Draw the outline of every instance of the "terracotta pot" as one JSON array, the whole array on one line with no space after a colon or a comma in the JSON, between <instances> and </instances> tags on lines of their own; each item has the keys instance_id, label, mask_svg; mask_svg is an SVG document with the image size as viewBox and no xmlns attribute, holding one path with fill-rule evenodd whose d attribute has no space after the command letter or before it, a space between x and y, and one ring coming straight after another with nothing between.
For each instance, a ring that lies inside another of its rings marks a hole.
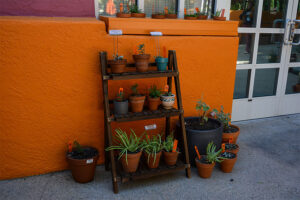
<instances>
[{"instance_id":1,"label":"terracotta pot","mask_svg":"<svg viewBox=\"0 0 300 200\"><path fill-rule=\"evenodd\" d=\"M165 15L159 14L152 14L152 18L155 19L165 19Z\"/></svg>"},{"instance_id":2,"label":"terracotta pot","mask_svg":"<svg viewBox=\"0 0 300 200\"><path fill-rule=\"evenodd\" d=\"M137 55L133 55L133 60L134 58L136 68L138 72L146 72L148 69L149 64L150 54L141 54Z\"/></svg>"},{"instance_id":3,"label":"terracotta pot","mask_svg":"<svg viewBox=\"0 0 300 200\"><path fill-rule=\"evenodd\" d=\"M154 154L150 154L150 156L148 160L148 156L149 154L145 152L144 151L145 160L146 158L147 165L150 169L154 169L158 167L159 165L161 155L162 151L161 151L157 153L156 154L156 158Z\"/></svg>"},{"instance_id":4,"label":"terracotta pot","mask_svg":"<svg viewBox=\"0 0 300 200\"><path fill-rule=\"evenodd\" d=\"M201 20L205 20L209 17L206 15L200 15L196 18Z\"/></svg>"},{"instance_id":5,"label":"terracotta pot","mask_svg":"<svg viewBox=\"0 0 300 200\"><path fill-rule=\"evenodd\" d=\"M145 13L131 13L131 17L138 18L145 18L146 17Z\"/></svg>"},{"instance_id":6,"label":"terracotta pot","mask_svg":"<svg viewBox=\"0 0 300 200\"><path fill-rule=\"evenodd\" d=\"M108 60L108 65L110 65L111 69L111 73L116 74L120 74L124 72L126 67L127 60L125 59L121 60Z\"/></svg>"},{"instance_id":7,"label":"terracotta pot","mask_svg":"<svg viewBox=\"0 0 300 200\"><path fill-rule=\"evenodd\" d=\"M161 103L160 98L159 97L153 98L149 97L148 100L149 106L148 104L149 110L152 110L153 111L158 109L158 107Z\"/></svg>"},{"instance_id":8,"label":"terracotta pot","mask_svg":"<svg viewBox=\"0 0 300 200\"><path fill-rule=\"evenodd\" d=\"M203 178L210 178L215 165L215 163L209 164L203 163L197 158L196 157L195 161L198 171L198 175Z\"/></svg>"},{"instance_id":9,"label":"terracotta pot","mask_svg":"<svg viewBox=\"0 0 300 200\"><path fill-rule=\"evenodd\" d=\"M233 144L236 144L238 137L240 133L240 130L238 126L230 124L232 125L229 125L238 129L238 131L233 133L224 133L223 131L222 138L222 143L228 143L230 138L234 139L232 141Z\"/></svg>"},{"instance_id":10,"label":"terracotta pot","mask_svg":"<svg viewBox=\"0 0 300 200\"><path fill-rule=\"evenodd\" d=\"M300 84L297 84L293 86L293 88L294 92L299 93L300 91Z\"/></svg>"},{"instance_id":11,"label":"terracotta pot","mask_svg":"<svg viewBox=\"0 0 300 200\"><path fill-rule=\"evenodd\" d=\"M142 112L143 110L144 103L145 101L145 96L143 95L139 96L130 96L130 97L131 111L136 113L137 112Z\"/></svg>"},{"instance_id":12,"label":"terracotta pot","mask_svg":"<svg viewBox=\"0 0 300 200\"><path fill-rule=\"evenodd\" d=\"M118 13L115 15L119 18L130 18L131 17L131 13Z\"/></svg>"},{"instance_id":13,"label":"terracotta pot","mask_svg":"<svg viewBox=\"0 0 300 200\"><path fill-rule=\"evenodd\" d=\"M177 19L177 14L166 14L165 17L169 19Z\"/></svg>"},{"instance_id":14,"label":"terracotta pot","mask_svg":"<svg viewBox=\"0 0 300 200\"><path fill-rule=\"evenodd\" d=\"M81 183L86 183L92 181L94 178L95 170L97 162L99 155L86 159L75 159L68 155L67 156L67 161L69 165L69 167L72 173L72 175L75 181Z\"/></svg>"},{"instance_id":15,"label":"terracotta pot","mask_svg":"<svg viewBox=\"0 0 300 200\"><path fill-rule=\"evenodd\" d=\"M123 156L122 155L121 160L122 166L125 172L130 173L136 172L136 171L138 167L142 151L141 153L141 151L137 153L127 153L127 163L126 160L126 156L124 153Z\"/></svg>"},{"instance_id":16,"label":"terracotta pot","mask_svg":"<svg viewBox=\"0 0 300 200\"><path fill-rule=\"evenodd\" d=\"M172 166L176 164L177 162L178 154L177 150L176 152L169 152L163 151L164 160L167 165Z\"/></svg>"},{"instance_id":17,"label":"terracotta pot","mask_svg":"<svg viewBox=\"0 0 300 200\"><path fill-rule=\"evenodd\" d=\"M221 162L221 170L225 173L231 173L235 164L235 163L237 159L237 155L235 154L234 153L235 157L230 159L226 159Z\"/></svg>"},{"instance_id":18,"label":"terracotta pot","mask_svg":"<svg viewBox=\"0 0 300 200\"><path fill-rule=\"evenodd\" d=\"M175 96L173 93L172 96L167 96L161 95L160 99L161 99L163 107L165 108L163 109L169 109L173 108L173 107L175 100Z\"/></svg>"},{"instance_id":19,"label":"terracotta pot","mask_svg":"<svg viewBox=\"0 0 300 200\"><path fill-rule=\"evenodd\" d=\"M236 154L236 156L239 151L239 146L236 144L232 144L226 143L225 146L225 150L226 152L230 152ZM238 147L235 149L229 149L228 150L227 145L235 145Z\"/></svg>"},{"instance_id":20,"label":"terracotta pot","mask_svg":"<svg viewBox=\"0 0 300 200\"><path fill-rule=\"evenodd\" d=\"M226 17L218 17L214 16L213 19L216 20L222 21L226 21Z\"/></svg>"},{"instance_id":21,"label":"terracotta pot","mask_svg":"<svg viewBox=\"0 0 300 200\"><path fill-rule=\"evenodd\" d=\"M186 16L183 18L186 20L197 20L197 17L195 16L196 17Z\"/></svg>"}]
</instances>

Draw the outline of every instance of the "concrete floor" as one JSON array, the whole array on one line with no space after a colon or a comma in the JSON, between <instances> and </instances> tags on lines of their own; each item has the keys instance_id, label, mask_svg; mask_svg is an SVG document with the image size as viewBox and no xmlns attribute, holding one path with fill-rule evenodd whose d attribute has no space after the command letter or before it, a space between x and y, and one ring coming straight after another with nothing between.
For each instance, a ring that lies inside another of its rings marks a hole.
<instances>
[{"instance_id":1,"label":"concrete floor","mask_svg":"<svg viewBox=\"0 0 300 200\"><path fill-rule=\"evenodd\" d=\"M300 114L294 115L247 121L235 123L241 127L241 132L238 142L240 146L240 153L236 164L233 173L229 174L222 173L216 166L211 179L202 179L196 174L196 169L192 168L192 179L187 179L184 172L154 178L120 185L120 193L114 195L112 191L111 177L109 172L105 172L103 166L97 167L96 177L93 182L86 184L79 184L74 182L69 171L60 172L37 176L4 181L0 181L0 200L16 200L20 199L24 200L49 199L57 200L62 199L66 200L71 199L164 199L212 199L249 200L247 199L272 200L300 200L300 128Z\"/></svg>"}]
</instances>

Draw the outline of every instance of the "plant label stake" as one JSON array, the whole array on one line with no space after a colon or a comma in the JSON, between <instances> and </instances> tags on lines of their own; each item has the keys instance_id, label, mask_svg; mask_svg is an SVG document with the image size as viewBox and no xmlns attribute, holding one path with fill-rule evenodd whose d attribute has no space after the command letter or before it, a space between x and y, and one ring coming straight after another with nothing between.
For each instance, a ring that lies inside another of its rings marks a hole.
<instances>
[{"instance_id":1,"label":"plant label stake","mask_svg":"<svg viewBox=\"0 0 300 200\"><path fill-rule=\"evenodd\" d=\"M222 9L221 13L221 17L224 17L225 11L225 9Z\"/></svg>"},{"instance_id":2,"label":"plant label stake","mask_svg":"<svg viewBox=\"0 0 300 200\"><path fill-rule=\"evenodd\" d=\"M173 147L172 152L176 152L178 141L179 140L175 139L173 145Z\"/></svg>"},{"instance_id":3,"label":"plant label stake","mask_svg":"<svg viewBox=\"0 0 300 200\"><path fill-rule=\"evenodd\" d=\"M225 143L222 143L222 153L225 152Z\"/></svg>"},{"instance_id":4,"label":"plant label stake","mask_svg":"<svg viewBox=\"0 0 300 200\"><path fill-rule=\"evenodd\" d=\"M113 36L113 49L114 57L115 55L118 59L118 36L121 36L122 34L122 30L109 30L109 35ZM115 46L117 47L115 50ZM116 46L115 44L116 42Z\"/></svg>"},{"instance_id":5,"label":"plant label stake","mask_svg":"<svg viewBox=\"0 0 300 200\"><path fill-rule=\"evenodd\" d=\"M153 130L157 128L156 124L151 124L153 125L147 125L145 126L145 130Z\"/></svg>"},{"instance_id":6,"label":"plant label stake","mask_svg":"<svg viewBox=\"0 0 300 200\"><path fill-rule=\"evenodd\" d=\"M197 154L199 161L201 158L201 156L196 145L194 147Z\"/></svg>"},{"instance_id":7,"label":"plant label stake","mask_svg":"<svg viewBox=\"0 0 300 200\"><path fill-rule=\"evenodd\" d=\"M162 36L163 35L162 32L150 32L150 35L153 36L154 36L155 40L156 55L156 57L159 57L160 55L160 51L159 40L159 36Z\"/></svg>"}]
</instances>

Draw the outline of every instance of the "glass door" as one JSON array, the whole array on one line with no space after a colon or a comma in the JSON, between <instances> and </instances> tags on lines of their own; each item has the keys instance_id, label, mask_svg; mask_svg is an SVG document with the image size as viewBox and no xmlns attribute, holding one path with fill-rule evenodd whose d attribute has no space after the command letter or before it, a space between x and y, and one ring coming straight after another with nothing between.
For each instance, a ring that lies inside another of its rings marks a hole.
<instances>
[{"instance_id":1,"label":"glass door","mask_svg":"<svg viewBox=\"0 0 300 200\"><path fill-rule=\"evenodd\" d=\"M296 18L296 9L298 5L298 0L231 0L231 5L230 20L239 20L239 28L238 30L240 39L239 46L236 75L234 97L232 113L232 121L260 118L300 112L300 110L294 108L298 106L296 102L300 95L291 91L291 87L294 88L295 76L297 69L297 53L299 49L295 47L292 55L292 42L286 38L297 40L296 37L289 35L292 29L291 24ZM290 60L291 55L296 62L291 64ZM295 31L297 37L298 30Z\"/></svg>"}]
</instances>

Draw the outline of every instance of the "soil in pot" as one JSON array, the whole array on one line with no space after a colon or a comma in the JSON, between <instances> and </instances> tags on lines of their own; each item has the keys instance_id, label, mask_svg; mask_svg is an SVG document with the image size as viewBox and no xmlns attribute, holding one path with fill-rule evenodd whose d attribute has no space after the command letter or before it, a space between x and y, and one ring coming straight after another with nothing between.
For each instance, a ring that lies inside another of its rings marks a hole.
<instances>
[{"instance_id":1,"label":"soil in pot","mask_svg":"<svg viewBox=\"0 0 300 200\"><path fill-rule=\"evenodd\" d=\"M148 100L148 106L149 110L152 110L153 111L158 109L158 107L161 103L160 99L159 97L153 98L152 99L149 95Z\"/></svg>"},{"instance_id":2,"label":"soil in pot","mask_svg":"<svg viewBox=\"0 0 300 200\"><path fill-rule=\"evenodd\" d=\"M158 56L155 60L157 66L157 70L160 71L166 71L167 69L168 62L168 58L159 57Z\"/></svg>"},{"instance_id":3,"label":"soil in pot","mask_svg":"<svg viewBox=\"0 0 300 200\"><path fill-rule=\"evenodd\" d=\"M130 18L131 17L131 13L118 13L115 15L119 18Z\"/></svg>"},{"instance_id":4,"label":"soil in pot","mask_svg":"<svg viewBox=\"0 0 300 200\"><path fill-rule=\"evenodd\" d=\"M134 152L136 153L128 152L127 153L127 163L126 160L126 156L124 153L123 156L121 158L122 168L123 166L124 171L128 173L132 173L136 172L137 169L139 164L140 158L142 153L141 151L139 152Z\"/></svg>"},{"instance_id":5,"label":"soil in pot","mask_svg":"<svg viewBox=\"0 0 300 200\"><path fill-rule=\"evenodd\" d=\"M131 13L131 17L138 18L145 18L146 17L145 13Z\"/></svg>"},{"instance_id":6,"label":"soil in pot","mask_svg":"<svg viewBox=\"0 0 300 200\"><path fill-rule=\"evenodd\" d=\"M116 115L120 115L127 114L128 112L128 100L120 101L118 101L114 100L114 114Z\"/></svg>"},{"instance_id":7,"label":"soil in pot","mask_svg":"<svg viewBox=\"0 0 300 200\"><path fill-rule=\"evenodd\" d=\"M236 154L236 156L239 150L239 146L236 144L226 143L225 146L225 150L226 152L230 152Z\"/></svg>"},{"instance_id":8,"label":"soil in pot","mask_svg":"<svg viewBox=\"0 0 300 200\"><path fill-rule=\"evenodd\" d=\"M173 106L175 102L175 96L173 93L171 96L163 95L160 96L160 100L162 101L163 108L165 109L169 109L173 108Z\"/></svg>"},{"instance_id":9,"label":"soil in pot","mask_svg":"<svg viewBox=\"0 0 300 200\"><path fill-rule=\"evenodd\" d=\"M125 72L127 60L125 59L121 59L123 60L108 60L108 65L109 65L111 69L111 73L116 74L120 74L124 72Z\"/></svg>"},{"instance_id":10,"label":"soil in pot","mask_svg":"<svg viewBox=\"0 0 300 200\"><path fill-rule=\"evenodd\" d=\"M199 160L198 156L195 160L196 165L198 170L198 175L203 178L210 178L215 165L215 163L208 163L206 159L205 160L205 156L201 156L201 159Z\"/></svg>"},{"instance_id":11,"label":"soil in pot","mask_svg":"<svg viewBox=\"0 0 300 200\"><path fill-rule=\"evenodd\" d=\"M134 58L136 68L138 72L146 72L148 70L149 64L150 54L136 54L138 55L133 55L133 60Z\"/></svg>"},{"instance_id":12,"label":"soil in pot","mask_svg":"<svg viewBox=\"0 0 300 200\"><path fill-rule=\"evenodd\" d=\"M199 15L197 18L201 20L205 20L209 17L206 15Z\"/></svg>"},{"instance_id":13,"label":"soil in pot","mask_svg":"<svg viewBox=\"0 0 300 200\"><path fill-rule=\"evenodd\" d=\"M165 19L165 15L161 14L152 14L152 18L155 19Z\"/></svg>"},{"instance_id":14,"label":"soil in pot","mask_svg":"<svg viewBox=\"0 0 300 200\"><path fill-rule=\"evenodd\" d=\"M226 21L226 17L218 17L214 16L213 19L216 20L222 21Z\"/></svg>"},{"instance_id":15,"label":"soil in pot","mask_svg":"<svg viewBox=\"0 0 300 200\"><path fill-rule=\"evenodd\" d=\"M162 152L161 150L160 152L156 153L156 157L155 158L155 154L150 154L150 156L148 159L149 154L145 152L144 151L144 156L146 160L147 164L147 165L150 169L154 169L158 167L159 165L160 159Z\"/></svg>"},{"instance_id":16,"label":"soil in pot","mask_svg":"<svg viewBox=\"0 0 300 200\"><path fill-rule=\"evenodd\" d=\"M229 128L224 128L222 136L222 142L224 143L228 143L231 137L232 139L232 143L236 144L239 134L240 134L240 130L238 126L234 125L230 124L232 125L229 125Z\"/></svg>"},{"instance_id":17,"label":"soil in pot","mask_svg":"<svg viewBox=\"0 0 300 200\"><path fill-rule=\"evenodd\" d=\"M131 111L136 113L137 112L142 112L143 110L143 108L145 100L145 96L143 95L137 95L133 96L130 96L129 100L130 98Z\"/></svg>"},{"instance_id":18,"label":"soil in pot","mask_svg":"<svg viewBox=\"0 0 300 200\"><path fill-rule=\"evenodd\" d=\"M231 173L235 164L235 163L237 159L237 155L233 153L229 152L225 152L221 154L221 157L225 158L221 163L221 170L225 173Z\"/></svg>"},{"instance_id":19,"label":"soil in pot","mask_svg":"<svg viewBox=\"0 0 300 200\"><path fill-rule=\"evenodd\" d=\"M168 166L172 166L176 164L177 162L178 154L180 154L176 151L177 152L169 152L163 151L164 161Z\"/></svg>"},{"instance_id":20,"label":"soil in pot","mask_svg":"<svg viewBox=\"0 0 300 200\"><path fill-rule=\"evenodd\" d=\"M86 183L92 181L94 178L95 170L97 162L99 155L98 150L92 147L82 147L82 152L80 153L76 151L73 151L67 154L66 158L72 173L72 175L75 181L81 183Z\"/></svg>"},{"instance_id":21,"label":"soil in pot","mask_svg":"<svg viewBox=\"0 0 300 200\"><path fill-rule=\"evenodd\" d=\"M177 14L166 14L165 17L169 19L177 19Z\"/></svg>"}]
</instances>

